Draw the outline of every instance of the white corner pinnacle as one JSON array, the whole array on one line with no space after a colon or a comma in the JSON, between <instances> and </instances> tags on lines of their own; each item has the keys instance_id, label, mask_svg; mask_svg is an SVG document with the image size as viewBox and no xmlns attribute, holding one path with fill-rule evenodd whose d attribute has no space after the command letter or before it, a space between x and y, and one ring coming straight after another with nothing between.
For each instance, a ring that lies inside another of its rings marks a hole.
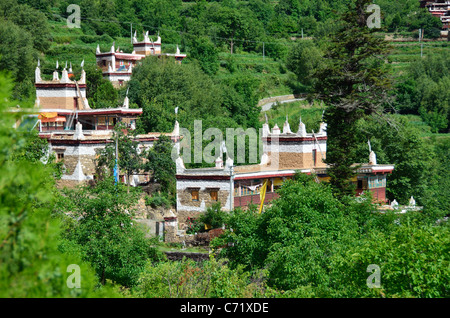
<instances>
[{"instance_id":1,"label":"white corner pinnacle","mask_svg":"<svg viewBox=\"0 0 450 318\"><path fill-rule=\"evenodd\" d=\"M41 74L40 66L40 62L38 59L38 64L35 70L35 83L40 83L42 81Z\"/></svg>"},{"instance_id":2,"label":"white corner pinnacle","mask_svg":"<svg viewBox=\"0 0 450 318\"><path fill-rule=\"evenodd\" d=\"M288 134L292 133L290 127L288 120L288 116L286 114L286 120L283 126L283 134Z\"/></svg>"},{"instance_id":3,"label":"white corner pinnacle","mask_svg":"<svg viewBox=\"0 0 450 318\"><path fill-rule=\"evenodd\" d=\"M280 133L280 129L276 123L275 125L272 129L272 134L275 135L279 135Z\"/></svg>"},{"instance_id":4,"label":"white corner pinnacle","mask_svg":"<svg viewBox=\"0 0 450 318\"><path fill-rule=\"evenodd\" d=\"M75 134L74 132L73 139L76 140L80 140L85 139L83 132L82 124L79 122L77 122L76 127Z\"/></svg>"},{"instance_id":5,"label":"white corner pinnacle","mask_svg":"<svg viewBox=\"0 0 450 318\"><path fill-rule=\"evenodd\" d=\"M302 121L300 116L298 131L297 134L302 137L306 137L306 127L304 123Z\"/></svg>"}]
</instances>

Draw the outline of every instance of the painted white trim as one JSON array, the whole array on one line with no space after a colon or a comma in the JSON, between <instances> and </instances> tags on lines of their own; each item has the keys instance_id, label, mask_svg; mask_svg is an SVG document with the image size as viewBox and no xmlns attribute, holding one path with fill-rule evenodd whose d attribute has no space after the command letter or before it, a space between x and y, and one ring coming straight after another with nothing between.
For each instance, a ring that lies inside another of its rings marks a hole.
<instances>
[{"instance_id":1,"label":"painted white trim","mask_svg":"<svg viewBox=\"0 0 450 318\"><path fill-rule=\"evenodd\" d=\"M78 97L78 95L75 88L71 87L67 88L36 88L36 96L37 98L44 97L50 97L73 98ZM80 91L83 98L87 97L86 96L86 91L84 88L80 88Z\"/></svg>"},{"instance_id":2,"label":"painted white trim","mask_svg":"<svg viewBox=\"0 0 450 318\"><path fill-rule=\"evenodd\" d=\"M279 143L270 144L264 143L263 146L263 152L265 153L272 152L272 147L274 153L312 153L313 149L319 150L318 144L314 142L301 144L297 143L287 144ZM322 142L319 142L321 152L326 152L326 141Z\"/></svg>"}]
</instances>

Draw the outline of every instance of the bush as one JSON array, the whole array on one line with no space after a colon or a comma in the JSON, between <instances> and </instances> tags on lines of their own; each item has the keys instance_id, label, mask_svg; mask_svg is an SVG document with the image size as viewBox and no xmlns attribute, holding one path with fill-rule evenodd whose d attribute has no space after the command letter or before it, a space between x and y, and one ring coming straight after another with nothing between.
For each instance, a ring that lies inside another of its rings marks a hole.
<instances>
[{"instance_id":1,"label":"bush","mask_svg":"<svg viewBox=\"0 0 450 318\"><path fill-rule=\"evenodd\" d=\"M186 230L186 234L193 234L197 233L202 232L205 230L204 223L196 219L188 217L187 219L187 223L188 229Z\"/></svg>"},{"instance_id":2,"label":"bush","mask_svg":"<svg viewBox=\"0 0 450 318\"><path fill-rule=\"evenodd\" d=\"M220 298L261 297L265 289L265 280L262 272L258 272L256 277L251 277L250 273L244 272L241 266L232 271L224 261L219 261L211 257L210 261L205 261L201 264L197 264L192 260L184 259L180 262L162 262L155 265L149 263L140 277L138 285L133 290L133 296L149 298Z\"/></svg>"},{"instance_id":3,"label":"bush","mask_svg":"<svg viewBox=\"0 0 450 318\"><path fill-rule=\"evenodd\" d=\"M221 203L217 202L207 209L205 213L199 218L199 221L205 224L210 226L212 228L219 228L223 226L227 216L226 212L222 211L221 208Z\"/></svg>"},{"instance_id":4,"label":"bush","mask_svg":"<svg viewBox=\"0 0 450 318\"><path fill-rule=\"evenodd\" d=\"M99 42L101 37L97 36L89 35L82 35L81 37L80 35L80 40L85 43L95 43Z\"/></svg>"},{"instance_id":5,"label":"bush","mask_svg":"<svg viewBox=\"0 0 450 318\"><path fill-rule=\"evenodd\" d=\"M161 207L168 208L171 206L171 202L166 193L155 193L151 196L147 196L145 199L145 203L147 206L151 206L153 208Z\"/></svg>"}]
</instances>

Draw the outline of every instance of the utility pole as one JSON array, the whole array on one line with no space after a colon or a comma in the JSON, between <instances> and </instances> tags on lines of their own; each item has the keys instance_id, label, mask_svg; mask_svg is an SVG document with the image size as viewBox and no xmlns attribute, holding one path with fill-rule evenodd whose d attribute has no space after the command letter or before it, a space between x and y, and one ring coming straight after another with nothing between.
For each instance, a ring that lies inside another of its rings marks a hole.
<instances>
[{"instance_id":1,"label":"utility pole","mask_svg":"<svg viewBox=\"0 0 450 318\"><path fill-rule=\"evenodd\" d=\"M230 213L233 209L233 195L234 197L233 188L233 167L235 166L231 165L230 168Z\"/></svg>"},{"instance_id":2,"label":"utility pole","mask_svg":"<svg viewBox=\"0 0 450 318\"><path fill-rule=\"evenodd\" d=\"M116 132L115 145L115 161L116 159L114 171L116 185L119 181L119 174L118 157L118 135Z\"/></svg>"},{"instance_id":3,"label":"utility pole","mask_svg":"<svg viewBox=\"0 0 450 318\"><path fill-rule=\"evenodd\" d=\"M133 43L133 38L132 27L132 23L130 23L130 39L132 45Z\"/></svg>"},{"instance_id":4,"label":"utility pole","mask_svg":"<svg viewBox=\"0 0 450 318\"><path fill-rule=\"evenodd\" d=\"M419 42L421 46L421 57L423 57L423 42L421 41L423 36L423 32L422 29L419 29Z\"/></svg>"}]
</instances>

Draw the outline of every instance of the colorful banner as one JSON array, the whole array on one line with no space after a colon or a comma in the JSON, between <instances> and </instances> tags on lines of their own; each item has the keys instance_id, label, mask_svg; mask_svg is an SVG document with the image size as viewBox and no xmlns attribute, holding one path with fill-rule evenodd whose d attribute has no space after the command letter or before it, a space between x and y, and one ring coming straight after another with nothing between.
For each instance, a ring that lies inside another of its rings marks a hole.
<instances>
[{"instance_id":1,"label":"colorful banner","mask_svg":"<svg viewBox=\"0 0 450 318\"><path fill-rule=\"evenodd\" d=\"M264 203L265 196L268 182L268 179L267 178L264 182L264 183L260 191L260 199L261 203L260 204L259 212L260 214L262 212L262 208Z\"/></svg>"}]
</instances>

